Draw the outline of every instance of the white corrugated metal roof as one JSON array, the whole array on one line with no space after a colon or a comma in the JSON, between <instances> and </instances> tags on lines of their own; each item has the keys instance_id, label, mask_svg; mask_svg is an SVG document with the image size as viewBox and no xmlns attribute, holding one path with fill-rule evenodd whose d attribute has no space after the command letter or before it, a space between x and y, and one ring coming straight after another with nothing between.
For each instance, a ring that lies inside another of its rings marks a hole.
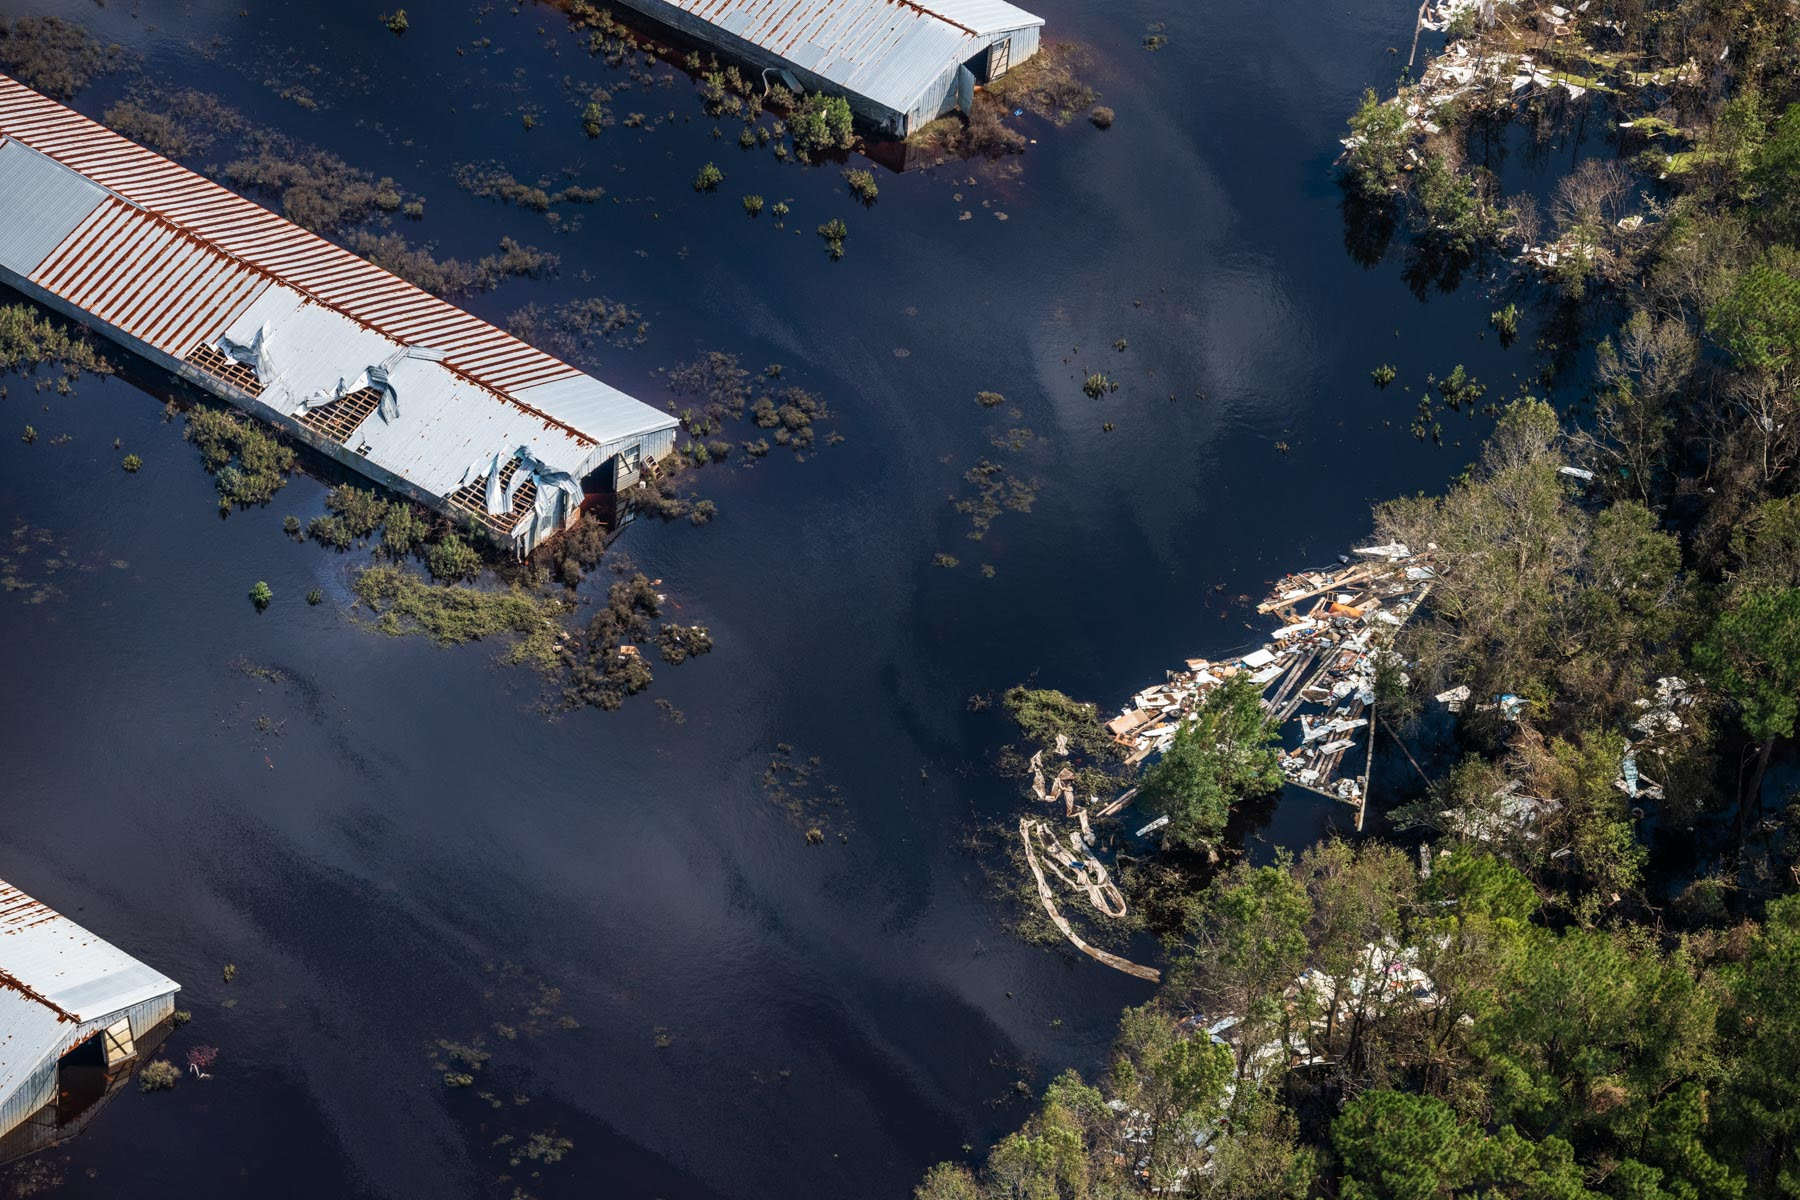
<instances>
[{"instance_id":1,"label":"white corrugated metal roof","mask_svg":"<svg viewBox=\"0 0 1800 1200\"><path fill-rule=\"evenodd\" d=\"M409 347L433 350L443 365L406 360L400 417L388 430L386 468L437 495L454 490L448 464L481 437L516 438L511 446L481 445L456 464L456 477L477 456L532 445L546 463L577 473L598 447L675 426L675 418L590 379L574 368L0 74L0 154L22 148L0 159L0 261L54 295L172 357L184 359L229 331L254 330L280 314L275 345L285 345L293 375L285 384L297 396L360 372ZM442 438L442 446L408 444Z\"/></svg>"},{"instance_id":2,"label":"white corrugated metal roof","mask_svg":"<svg viewBox=\"0 0 1800 1200\"><path fill-rule=\"evenodd\" d=\"M525 446L541 461L580 477L600 464L604 443L572 432L573 421L561 425L541 415L549 410L523 393L515 403L502 403L489 391L433 361L402 358L388 370L398 409L390 415L372 412L343 443L373 463L439 497L447 496L460 486L470 463ZM297 414L306 400L319 393L333 394L368 369L391 361L406 348L281 284L272 284L222 332L231 342L248 346L262 330L269 373L263 376L259 399L282 412ZM628 409L593 420L576 428L643 429L645 405L627 397ZM549 387L597 382L578 375ZM674 418L652 412L653 424L667 426Z\"/></svg>"},{"instance_id":3,"label":"white corrugated metal roof","mask_svg":"<svg viewBox=\"0 0 1800 1200\"><path fill-rule=\"evenodd\" d=\"M631 5L653 14L662 4L712 24L819 76L898 112L910 112L924 92L950 68L970 57L995 33L1043 25L1043 19L1001 0L627 0Z\"/></svg>"},{"instance_id":4,"label":"white corrugated metal roof","mask_svg":"<svg viewBox=\"0 0 1800 1200\"><path fill-rule=\"evenodd\" d=\"M59 1051L67 1033L83 1024L120 1012L142 1002L178 991L180 985L7 883L0 881L0 1100L11 1094L20 1081L49 1054Z\"/></svg>"}]
</instances>

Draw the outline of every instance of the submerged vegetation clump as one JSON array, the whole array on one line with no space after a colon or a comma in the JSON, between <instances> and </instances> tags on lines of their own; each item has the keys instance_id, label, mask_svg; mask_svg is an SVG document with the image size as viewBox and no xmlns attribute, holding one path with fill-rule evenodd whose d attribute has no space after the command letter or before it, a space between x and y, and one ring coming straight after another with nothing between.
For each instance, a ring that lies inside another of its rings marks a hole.
<instances>
[{"instance_id":1,"label":"submerged vegetation clump","mask_svg":"<svg viewBox=\"0 0 1800 1200\"><path fill-rule=\"evenodd\" d=\"M564 695L568 703L611 710L620 707L626 697L643 691L654 679L639 644L650 637L653 621L660 615L662 599L645 575L639 574L612 584L605 607L592 619L572 656Z\"/></svg>"},{"instance_id":2,"label":"submerged vegetation clump","mask_svg":"<svg viewBox=\"0 0 1800 1200\"><path fill-rule=\"evenodd\" d=\"M84 332L74 331L61 320L28 303L0 305L0 371L33 372L40 366L59 368L62 377L40 381L40 386L52 386L64 394L72 391L72 384L83 372L107 376L114 370Z\"/></svg>"},{"instance_id":3,"label":"submerged vegetation clump","mask_svg":"<svg viewBox=\"0 0 1800 1200\"><path fill-rule=\"evenodd\" d=\"M1029 514L1036 497L1036 485L1013 474L1002 464L983 458L964 474L964 479L974 490L974 495L958 499L952 496L952 504L957 512L970 518L970 528L966 535L971 540L982 540L997 517L1006 510Z\"/></svg>"},{"instance_id":4,"label":"submerged vegetation clump","mask_svg":"<svg viewBox=\"0 0 1800 1200\"><path fill-rule=\"evenodd\" d=\"M985 90L1006 109L1020 108L1059 125L1066 125L1096 102L1099 94L1080 77L1090 58L1085 48L1073 42L1054 42L1043 45L1039 52L988 84Z\"/></svg>"},{"instance_id":5,"label":"submerged vegetation clump","mask_svg":"<svg viewBox=\"0 0 1800 1200\"><path fill-rule=\"evenodd\" d=\"M446 645L510 637L513 645L502 655L502 662L532 666L546 672L558 668L564 632L559 619L567 607L558 599L534 595L520 588L492 589L430 583L404 567L378 563L359 572L351 586L357 601L376 614L375 628L394 636L417 630Z\"/></svg>"},{"instance_id":6,"label":"submerged vegetation clump","mask_svg":"<svg viewBox=\"0 0 1800 1200\"><path fill-rule=\"evenodd\" d=\"M184 436L196 446L208 471L214 475L222 507L267 504L287 482L286 476L296 465L295 452L259 423L231 411L199 406L188 413Z\"/></svg>"},{"instance_id":7,"label":"submerged vegetation clump","mask_svg":"<svg viewBox=\"0 0 1800 1200\"><path fill-rule=\"evenodd\" d=\"M377 234L367 230L355 230L344 238L347 246L379 267L441 297L456 298L492 290L509 278L544 278L555 274L561 261L557 255L502 237L498 254L486 255L472 263L456 259L436 259L430 246L418 246L396 232Z\"/></svg>"},{"instance_id":8,"label":"submerged vegetation clump","mask_svg":"<svg viewBox=\"0 0 1800 1200\"><path fill-rule=\"evenodd\" d=\"M133 57L117 45L102 45L82 25L53 16L0 19L0 70L29 86L57 100L68 101L97 78L128 65Z\"/></svg>"},{"instance_id":9,"label":"submerged vegetation clump","mask_svg":"<svg viewBox=\"0 0 1800 1200\"><path fill-rule=\"evenodd\" d=\"M591 360L592 352L602 345L624 348L643 346L648 340L649 324L638 310L606 297L591 297L546 308L534 303L517 310L505 320L507 332L552 354L571 361Z\"/></svg>"},{"instance_id":10,"label":"submerged vegetation clump","mask_svg":"<svg viewBox=\"0 0 1800 1200\"><path fill-rule=\"evenodd\" d=\"M455 177L459 187L479 197L494 199L539 213L546 213L558 205L592 205L606 196L606 188L598 186L586 187L570 183L552 191L552 182L546 178L534 184L526 184L516 179L498 162L480 164L468 163L456 167Z\"/></svg>"}]
</instances>

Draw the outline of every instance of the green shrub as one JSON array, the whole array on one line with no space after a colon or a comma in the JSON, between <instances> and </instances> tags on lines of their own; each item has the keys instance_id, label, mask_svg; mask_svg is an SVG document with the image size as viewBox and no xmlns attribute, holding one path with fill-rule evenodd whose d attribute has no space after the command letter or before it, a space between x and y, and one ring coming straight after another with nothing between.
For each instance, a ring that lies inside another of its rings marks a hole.
<instances>
[{"instance_id":1,"label":"green shrub","mask_svg":"<svg viewBox=\"0 0 1800 1200\"><path fill-rule=\"evenodd\" d=\"M249 591L249 597L256 608L260 611L266 609L272 601L272 591L269 585L263 581L257 581Z\"/></svg>"},{"instance_id":2,"label":"green shrub","mask_svg":"<svg viewBox=\"0 0 1800 1200\"><path fill-rule=\"evenodd\" d=\"M384 26L397 35L405 33L410 26L405 9L398 9L391 13L381 13L379 19Z\"/></svg>"},{"instance_id":3,"label":"green shrub","mask_svg":"<svg viewBox=\"0 0 1800 1200\"><path fill-rule=\"evenodd\" d=\"M752 194L743 197L742 204L745 212L753 217L759 214L764 206L764 198L759 195Z\"/></svg>"},{"instance_id":4,"label":"green shrub","mask_svg":"<svg viewBox=\"0 0 1800 1200\"><path fill-rule=\"evenodd\" d=\"M140 470L143 464L141 458L135 454L130 454L125 456L121 463L122 469L129 473L134 473Z\"/></svg>"},{"instance_id":5,"label":"green shrub","mask_svg":"<svg viewBox=\"0 0 1800 1200\"><path fill-rule=\"evenodd\" d=\"M834 218L817 228L817 233L826 243L830 257L834 260L841 259L844 252L843 244L847 234L847 228L841 219Z\"/></svg>"},{"instance_id":6,"label":"green shrub","mask_svg":"<svg viewBox=\"0 0 1800 1200\"><path fill-rule=\"evenodd\" d=\"M454 533L449 533L440 541L429 546L424 555L427 568L433 577L441 581L454 582L473 578L479 574L483 564L480 554L461 537Z\"/></svg>"},{"instance_id":7,"label":"green shrub","mask_svg":"<svg viewBox=\"0 0 1800 1200\"><path fill-rule=\"evenodd\" d=\"M872 173L865 169L848 169L843 172L843 176L853 194L866 205L871 204L878 198L879 190Z\"/></svg>"},{"instance_id":8,"label":"green shrub","mask_svg":"<svg viewBox=\"0 0 1800 1200\"><path fill-rule=\"evenodd\" d=\"M697 173L693 186L696 191L707 192L715 190L724 179L725 175L714 163L708 162Z\"/></svg>"},{"instance_id":9,"label":"green shrub","mask_svg":"<svg viewBox=\"0 0 1800 1200\"><path fill-rule=\"evenodd\" d=\"M180 1069L174 1064L165 1059L158 1059L145 1065L139 1072L139 1085L142 1092L172 1089L181 1077Z\"/></svg>"},{"instance_id":10,"label":"green shrub","mask_svg":"<svg viewBox=\"0 0 1800 1200\"><path fill-rule=\"evenodd\" d=\"M792 132L796 148L804 154L848 148L853 144L853 115L844 97L814 92L803 97L791 113L787 123Z\"/></svg>"},{"instance_id":11,"label":"green shrub","mask_svg":"<svg viewBox=\"0 0 1800 1200\"><path fill-rule=\"evenodd\" d=\"M1382 364L1371 371L1371 377L1376 386L1384 388L1395 380L1398 371L1391 364Z\"/></svg>"},{"instance_id":12,"label":"green shrub","mask_svg":"<svg viewBox=\"0 0 1800 1200\"><path fill-rule=\"evenodd\" d=\"M244 506L267 503L286 482L285 476L295 465L295 453L248 419L223 410L198 407L188 415L185 436L200 450L204 464L213 472L223 508L234 504Z\"/></svg>"},{"instance_id":13,"label":"green shrub","mask_svg":"<svg viewBox=\"0 0 1800 1200\"><path fill-rule=\"evenodd\" d=\"M976 402L985 408L996 408L1005 403L1005 397L998 392L988 391L979 391L976 395Z\"/></svg>"}]
</instances>

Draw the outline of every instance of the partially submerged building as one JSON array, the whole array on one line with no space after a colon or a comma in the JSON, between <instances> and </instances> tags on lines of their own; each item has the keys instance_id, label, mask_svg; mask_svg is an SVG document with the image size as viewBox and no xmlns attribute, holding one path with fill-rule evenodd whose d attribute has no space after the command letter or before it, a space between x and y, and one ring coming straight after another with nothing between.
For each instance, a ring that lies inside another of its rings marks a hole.
<instances>
[{"instance_id":1,"label":"partially submerged building","mask_svg":"<svg viewBox=\"0 0 1800 1200\"><path fill-rule=\"evenodd\" d=\"M855 115L885 131L903 137L956 108L968 113L975 85L993 81L1037 52L1043 19L1001 0L623 0L624 5L753 67L782 72L803 89L844 95Z\"/></svg>"},{"instance_id":2,"label":"partially submerged building","mask_svg":"<svg viewBox=\"0 0 1800 1200\"><path fill-rule=\"evenodd\" d=\"M173 1015L178 984L7 883L0 881L0 1159L52 1144L78 1128L79 1115L60 1102L69 1094L88 1091L66 1078L74 1071L97 1071L102 1096L121 1083L140 1054L139 1043L157 1034Z\"/></svg>"},{"instance_id":3,"label":"partially submerged building","mask_svg":"<svg viewBox=\"0 0 1800 1200\"><path fill-rule=\"evenodd\" d=\"M204 390L278 426L309 446L383 486L467 523L520 555L573 523L586 497L613 496L637 483L640 467L673 449L676 420L0 74L0 281Z\"/></svg>"}]
</instances>

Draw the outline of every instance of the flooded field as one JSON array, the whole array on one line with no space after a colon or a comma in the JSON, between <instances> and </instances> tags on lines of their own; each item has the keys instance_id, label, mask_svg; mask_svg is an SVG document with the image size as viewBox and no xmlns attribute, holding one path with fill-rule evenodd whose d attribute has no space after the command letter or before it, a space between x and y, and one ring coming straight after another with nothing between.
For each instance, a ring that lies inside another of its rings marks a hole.
<instances>
[{"instance_id":1,"label":"flooded field","mask_svg":"<svg viewBox=\"0 0 1800 1200\"><path fill-rule=\"evenodd\" d=\"M666 619L708 629L714 646L611 711L566 708L496 640L455 647L381 634L350 588L369 558L284 534L324 512L330 480L298 475L266 506L228 512L177 419L129 377L80 379L69 396L10 375L0 409L0 753L12 767L0 835L0 875L183 983L170 1055L216 1045L212 1080L120 1095L82 1137L11 1170L11 1186L88 1196L902 1196L929 1163L984 1149L1057 1071L1101 1062L1119 1011L1152 987L1075 955L1018 941L970 833L1017 810L1021 783L993 767L1005 714L968 702L1028 679L1115 708L1171 663L1260 641L1252 598L1285 572L1329 560L1367 532L1371 501L1440 485L1467 461L1490 419L1446 414L1441 445L1408 432L1425 378L1462 365L1501 393L1533 360L1490 335L1482 281L1417 287L1344 219L1331 169L1346 112L1403 63L1415 9L1396 2L1291 15L1262 4L1038 3L1051 42L1076 42L1110 125L1017 116L1025 152L898 173L860 158L802 166L713 113L680 64L612 66L550 5L432 5L396 36L366 4L14 3L7 16L64 14L129 59L72 99L88 115L192 87L249 121L392 183L401 206L353 226L463 263L458 302L497 324L526 322L586 370L658 407L687 405L673 372L717 350L819 396L831 414L813 445L732 454L691 473L712 519L638 520L613 548L662 592ZM1307 843L1353 811L1295 788L1239 822L1253 854ZM190 107L182 162L220 170L241 154L242 129ZM618 575L601 568L578 592L589 614ZM844 169L872 169L877 198L858 198ZM768 433L745 419L718 435L735 446Z\"/></svg>"}]
</instances>

